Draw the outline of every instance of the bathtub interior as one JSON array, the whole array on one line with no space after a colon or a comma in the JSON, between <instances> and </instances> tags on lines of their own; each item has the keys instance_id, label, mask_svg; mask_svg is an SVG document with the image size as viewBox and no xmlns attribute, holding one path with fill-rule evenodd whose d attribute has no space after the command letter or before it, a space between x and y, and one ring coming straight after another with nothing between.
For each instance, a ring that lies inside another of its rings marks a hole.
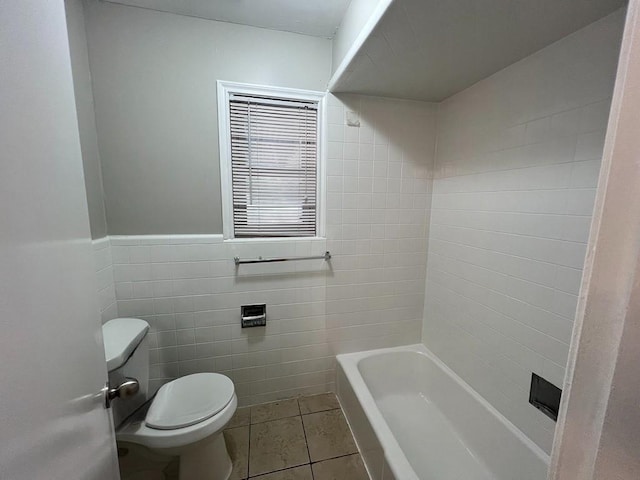
<instances>
[{"instance_id":1,"label":"bathtub interior","mask_svg":"<svg viewBox=\"0 0 640 480\"><path fill-rule=\"evenodd\" d=\"M397 447L413 470L417 478L438 480L442 479L505 480L541 480L546 478L548 457L467 385L433 356L423 345L376 351L365 354L345 355L340 362L340 375L354 384L353 395L360 403L365 417L371 423L381 422L389 429L382 428L382 438L378 439L391 470L398 466L397 458L389 458L389 451ZM354 399L344 400L353 405ZM366 445L374 445L370 438ZM379 471L379 464L371 468ZM354 410L346 405L345 411Z\"/></svg>"}]
</instances>

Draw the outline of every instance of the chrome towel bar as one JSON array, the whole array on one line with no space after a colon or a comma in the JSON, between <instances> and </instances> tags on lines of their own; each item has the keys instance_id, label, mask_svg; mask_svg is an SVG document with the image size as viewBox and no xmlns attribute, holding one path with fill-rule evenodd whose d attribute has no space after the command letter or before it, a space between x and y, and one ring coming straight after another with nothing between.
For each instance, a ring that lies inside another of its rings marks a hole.
<instances>
[{"instance_id":1,"label":"chrome towel bar","mask_svg":"<svg viewBox=\"0 0 640 480\"><path fill-rule=\"evenodd\" d=\"M256 259L241 259L237 256L233 258L236 266L243 264L270 263L277 262L281 262L303 260L308 260L323 259L328 262L332 257L330 252L326 251L324 255L314 256L299 257L281 258L267 258L259 257Z\"/></svg>"}]
</instances>

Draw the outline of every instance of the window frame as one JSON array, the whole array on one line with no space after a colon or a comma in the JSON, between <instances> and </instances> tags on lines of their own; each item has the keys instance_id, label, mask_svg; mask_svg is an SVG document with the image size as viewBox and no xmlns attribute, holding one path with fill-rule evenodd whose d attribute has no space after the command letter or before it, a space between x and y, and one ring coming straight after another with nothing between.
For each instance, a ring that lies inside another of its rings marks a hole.
<instances>
[{"instance_id":1,"label":"window frame","mask_svg":"<svg viewBox=\"0 0 640 480\"><path fill-rule=\"evenodd\" d=\"M325 237L325 225L326 185L325 176L326 129L326 96L325 92L250 84L217 80L217 98L220 172L222 217L223 221L223 237L225 241L245 242L266 241L295 241L321 239ZM231 157L230 115L229 103L230 95L235 93L261 96L280 97L286 99L302 100L317 102L318 106L317 180L316 223L316 236L258 237L242 237L236 238L234 232L233 205L233 191Z\"/></svg>"}]
</instances>

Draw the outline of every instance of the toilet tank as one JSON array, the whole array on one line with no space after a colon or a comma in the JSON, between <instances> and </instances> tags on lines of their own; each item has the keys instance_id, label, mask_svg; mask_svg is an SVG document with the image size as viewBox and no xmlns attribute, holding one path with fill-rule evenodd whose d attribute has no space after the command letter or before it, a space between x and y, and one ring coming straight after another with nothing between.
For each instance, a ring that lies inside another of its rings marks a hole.
<instances>
[{"instance_id":1,"label":"toilet tank","mask_svg":"<svg viewBox=\"0 0 640 480\"><path fill-rule=\"evenodd\" d=\"M144 320L133 318L118 318L106 322L102 328L110 387L115 388L129 378L133 378L138 381L140 388L137 394L132 397L125 399L115 398L111 404L115 427L119 427L125 419L145 403L148 395L149 371L149 355L147 335L150 325Z\"/></svg>"}]
</instances>

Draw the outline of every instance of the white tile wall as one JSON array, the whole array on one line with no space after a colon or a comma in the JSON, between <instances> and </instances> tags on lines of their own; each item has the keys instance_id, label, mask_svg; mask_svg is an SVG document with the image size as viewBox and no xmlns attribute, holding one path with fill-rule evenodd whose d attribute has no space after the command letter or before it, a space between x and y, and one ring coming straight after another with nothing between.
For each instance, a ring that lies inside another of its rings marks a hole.
<instances>
[{"instance_id":1,"label":"white tile wall","mask_svg":"<svg viewBox=\"0 0 640 480\"><path fill-rule=\"evenodd\" d=\"M309 393L325 391L332 388L334 359L329 350L325 328L325 277L329 267L323 260L290 263L243 265L236 268L232 258L237 255L243 258L323 254L326 248L326 240L238 242L223 242L221 235L187 235L183 236L151 236L111 237L119 315L145 318L150 324L151 370L150 375L154 389L170 379L196 372L209 371L225 373L234 380L241 403L251 404L304 392ZM241 329L240 324L240 305L266 302L268 317L267 328Z\"/></svg>"},{"instance_id":2,"label":"white tile wall","mask_svg":"<svg viewBox=\"0 0 640 480\"><path fill-rule=\"evenodd\" d=\"M425 313L423 342L541 447L550 452L555 423L527 403L530 377L533 371L562 386L585 253L622 28L622 13L616 13L513 65L440 104L435 178L433 189Z\"/></svg>"},{"instance_id":3,"label":"white tile wall","mask_svg":"<svg viewBox=\"0 0 640 480\"><path fill-rule=\"evenodd\" d=\"M241 404L254 404L299 394L334 390L335 354L372 348L419 342L422 325L430 191L435 131L435 106L430 104L352 96L330 99L327 174L327 239L223 242L220 235L148 236L111 237L118 315L141 317L151 322L151 377L154 388L175 377L202 371L224 372L234 380ZM327 248L334 255L330 264L320 261L234 266L233 257L322 255ZM239 319L241 304L267 303L268 319L267 328L241 329ZM349 127L344 125L345 110L359 112L361 127Z\"/></svg>"},{"instance_id":4,"label":"white tile wall","mask_svg":"<svg viewBox=\"0 0 640 480\"><path fill-rule=\"evenodd\" d=\"M99 302L101 317L103 323L118 316L113 271L113 266L110 242L108 236L104 238L93 240L92 243L96 268L96 273Z\"/></svg>"},{"instance_id":5,"label":"white tile wall","mask_svg":"<svg viewBox=\"0 0 640 480\"><path fill-rule=\"evenodd\" d=\"M327 277L326 308L327 332L336 353L419 342L422 325L429 214L437 106L433 104L349 95L329 98L327 246L336 254L332 274ZM354 112L359 116L360 127L345 126L345 112Z\"/></svg>"}]
</instances>

